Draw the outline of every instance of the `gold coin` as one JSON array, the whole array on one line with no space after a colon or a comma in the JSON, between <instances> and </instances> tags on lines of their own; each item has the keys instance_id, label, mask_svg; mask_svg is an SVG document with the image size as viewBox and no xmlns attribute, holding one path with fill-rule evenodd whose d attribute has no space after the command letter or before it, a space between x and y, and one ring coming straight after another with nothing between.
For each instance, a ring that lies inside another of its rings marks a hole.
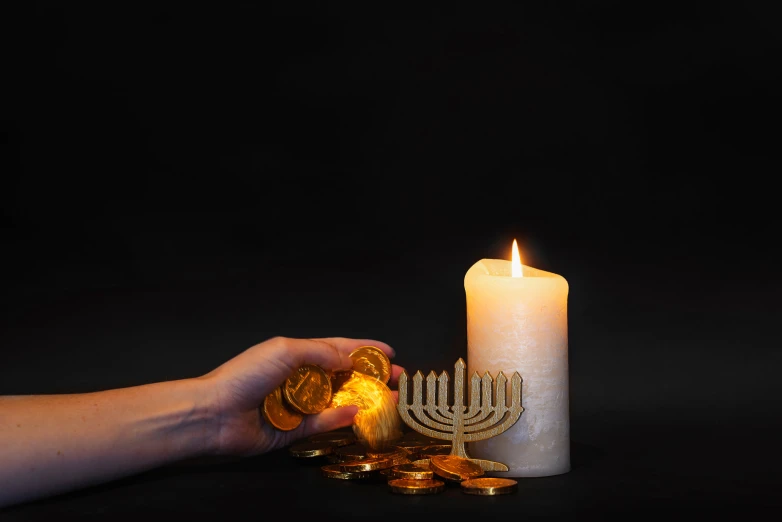
<instances>
[{"instance_id":1,"label":"gold coin","mask_svg":"<svg viewBox=\"0 0 782 522\"><path fill-rule=\"evenodd\" d=\"M429 445L418 449L416 453L422 457L420 458L429 458L435 455L448 455L451 453L452 447L451 445L443 444L435 444L433 445Z\"/></svg>"},{"instance_id":2,"label":"gold coin","mask_svg":"<svg viewBox=\"0 0 782 522\"><path fill-rule=\"evenodd\" d=\"M388 484L392 492L403 494L433 494L442 492L445 488L445 482L433 479L408 479L402 478L389 480Z\"/></svg>"},{"instance_id":3,"label":"gold coin","mask_svg":"<svg viewBox=\"0 0 782 522\"><path fill-rule=\"evenodd\" d=\"M409 462L409 459L405 458L396 459L392 458L366 458L366 459L355 461L343 462L339 464L341 470L350 472L361 471L375 471L390 468L396 465Z\"/></svg>"},{"instance_id":4,"label":"gold coin","mask_svg":"<svg viewBox=\"0 0 782 522\"><path fill-rule=\"evenodd\" d=\"M289 449L289 453L293 456L298 457L312 457L328 455L334 452L334 448L333 444L327 441L320 441L318 442L305 442L292 445Z\"/></svg>"},{"instance_id":5,"label":"gold coin","mask_svg":"<svg viewBox=\"0 0 782 522\"><path fill-rule=\"evenodd\" d=\"M392 446L388 448L383 450L375 450L367 449L367 453L368 457L373 458L395 458L408 457L412 454L407 450L397 446Z\"/></svg>"},{"instance_id":6,"label":"gold coin","mask_svg":"<svg viewBox=\"0 0 782 522\"><path fill-rule=\"evenodd\" d=\"M481 466L468 459L452 455L435 455L430 458L430 468L438 475L447 479L454 480L464 480L482 476L484 472Z\"/></svg>"},{"instance_id":7,"label":"gold coin","mask_svg":"<svg viewBox=\"0 0 782 522\"><path fill-rule=\"evenodd\" d=\"M391 373L391 363L389 358L383 351L376 347L372 346L362 346L352 352L349 357L352 361L352 366L354 370L360 373L374 377L384 383L388 383Z\"/></svg>"},{"instance_id":8,"label":"gold coin","mask_svg":"<svg viewBox=\"0 0 782 522\"><path fill-rule=\"evenodd\" d=\"M333 455L336 461L345 462L368 459L365 447L357 444L353 444L335 448Z\"/></svg>"},{"instance_id":9,"label":"gold coin","mask_svg":"<svg viewBox=\"0 0 782 522\"><path fill-rule=\"evenodd\" d=\"M343 371L335 371L330 374L330 376L332 387L332 394L336 393L350 378L354 372L351 370L345 370Z\"/></svg>"},{"instance_id":10,"label":"gold coin","mask_svg":"<svg viewBox=\"0 0 782 522\"><path fill-rule=\"evenodd\" d=\"M411 461L411 464L413 464L419 467L426 469L431 469L430 460L430 459L426 458L428 459L419 459Z\"/></svg>"},{"instance_id":11,"label":"gold coin","mask_svg":"<svg viewBox=\"0 0 782 522\"><path fill-rule=\"evenodd\" d=\"M465 480L461 482L461 488L464 493L476 495L497 495L513 493L517 490L517 481L512 479L483 477Z\"/></svg>"},{"instance_id":12,"label":"gold coin","mask_svg":"<svg viewBox=\"0 0 782 522\"><path fill-rule=\"evenodd\" d=\"M303 419L303 415L287 407L282 397L282 390L280 386L265 398L261 409L264 419L275 428L284 431L289 431L294 429L299 426Z\"/></svg>"},{"instance_id":13,"label":"gold coin","mask_svg":"<svg viewBox=\"0 0 782 522\"><path fill-rule=\"evenodd\" d=\"M339 464L329 464L331 465L321 466L322 475L328 478L333 478L347 480L370 478L374 475L370 472L350 472L341 470Z\"/></svg>"},{"instance_id":14,"label":"gold coin","mask_svg":"<svg viewBox=\"0 0 782 522\"><path fill-rule=\"evenodd\" d=\"M400 439L393 444L413 453L417 453L423 449L428 447L432 445L430 442L421 440L410 440Z\"/></svg>"},{"instance_id":15,"label":"gold coin","mask_svg":"<svg viewBox=\"0 0 782 522\"><path fill-rule=\"evenodd\" d=\"M419 454L421 450L432 445L428 442L417 440L399 440L395 442L396 446L403 448L407 450L412 454Z\"/></svg>"},{"instance_id":16,"label":"gold coin","mask_svg":"<svg viewBox=\"0 0 782 522\"><path fill-rule=\"evenodd\" d=\"M393 461L395 465L405 464L411 461L410 457L410 453L403 449L399 448L393 452L381 453L374 453L368 450L368 458L389 459Z\"/></svg>"},{"instance_id":17,"label":"gold coin","mask_svg":"<svg viewBox=\"0 0 782 522\"><path fill-rule=\"evenodd\" d=\"M331 432L321 433L310 436L307 440L311 442L327 441L332 443L336 447L340 447L350 445L355 442L355 436L351 433L343 431L339 432L335 431Z\"/></svg>"},{"instance_id":18,"label":"gold coin","mask_svg":"<svg viewBox=\"0 0 782 522\"><path fill-rule=\"evenodd\" d=\"M405 452L406 453L401 453L393 455L391 458L394 461L395 465L400 464L405 464L411 462L410 455Z\"/></svg>"},{"instance_id":19,"label":"gold coin","mask_svg":"<svg viewBox=\"0 0 782 522\"><path fill-rule=\"evenodd\" d=\"M303 365L294 372L285 382L283 386L283 395L288 404L299 413L306 414L315 414L325 409L331 400L331 381L326 371L316 365Z\"/></svg>"},{"instance_id":20,"label":"gold coin","mask_svg":"<svg viewBox=\"0 0 782 522\"><path fill-rule=\"evenodd\" d=\"M433 472L431 469L422 467L411 463L400 464L389 469L388 476L393 479L397 478L420 479L434 479Z\"/></svg>"}]
</instances>

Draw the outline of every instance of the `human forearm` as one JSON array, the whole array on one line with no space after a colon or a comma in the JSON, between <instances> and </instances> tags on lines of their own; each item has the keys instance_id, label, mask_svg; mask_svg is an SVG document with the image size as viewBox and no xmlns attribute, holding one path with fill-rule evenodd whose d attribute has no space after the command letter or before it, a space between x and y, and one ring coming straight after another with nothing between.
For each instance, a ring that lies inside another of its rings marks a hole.
<instances>
[{"instance_id":1,"label":"human forearm","mask_svg":"<svg viewBox=\"0 0 782 522\"><path fill-rule=\"evenodd\" d=\"M215 421L205 383L197 378L82 394L0 397L0 506L72 489L144 471L163 464L209 452L215 438Z\"/></svg>"},{"instance_id":2,"label":"human forearm","mask_svg":"<svg viewBox=\"0 0 782 522\"><path fill-rule=\"evenodd\" d=\"M363 345L377 346L392 358L395 352L386 344L378 341L337 337L310 339L275 337L253 346L201 377L84 394L0 397L0 507L126 476L178 460L207 454L242 456L255 455L277 449L309 435L350 425L358 411L356 406L330 408L313 415L306 415L295 429L282 432L266 422L259 410L266 396L282 384L295 369L307 364L314 364L330 371L346 370L352 367L351 353ZM396 382L403 369L392 364L390 380Z\"/></svg>"}]
</instances>

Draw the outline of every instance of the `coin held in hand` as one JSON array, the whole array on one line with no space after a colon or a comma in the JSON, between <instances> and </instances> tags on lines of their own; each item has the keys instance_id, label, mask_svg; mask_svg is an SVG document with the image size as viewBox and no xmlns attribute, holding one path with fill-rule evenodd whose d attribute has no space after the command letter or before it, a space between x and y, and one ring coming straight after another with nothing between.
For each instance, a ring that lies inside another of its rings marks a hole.
<instances>
[{"instance_id":1,"label":"coin held in hand","mask_svg":"<svg viewBox=\"0 0 782 522\"><path fill-rule=\"evenodd\" d=\"M353 351L349 356L352 361L352 369L360 373L374 377L384 383L388 384L391 373L391 363L389 357L381 350L374 346L362 346Z\"/></svg>"},{"instance_id":2,"label":"coin held in hand","mask_svg":"<svg viewBox=\"0 0 782 522\"><path fill-rule=\"evenodd\" d=\"M316 365L308 364L300 367L283 383L283 395L288 404L299 413L306 414L315 414L324 410L331 400L332 393L330 376L323 369Z\"/></svg>"},{"instance_id":3,"label":"coin held in hand","mask_svg":"<svg viewBox=\"0 0 782 522\"><path fill-rule=\"evenodd\" d=\"M331 372L330 376L331 380L332 393L336 393L342 386L346 382L350 379L353 373L353 370L345 370L341 371L337 371Z\"/></svg>"},{"instance_id":4,"label":"coin held in hand","mask_svg":"<svg viewBox=\"0 0 782 522\"><path fill-rule=\"evenodd\" d=\"M289 408L285 403L282 396L282 389L280 386L265 398L261 410L265 420L274 427L282 431L289 431L294 429L300 425L303 419L302 414Z\"/></svg>"}]
</instances>

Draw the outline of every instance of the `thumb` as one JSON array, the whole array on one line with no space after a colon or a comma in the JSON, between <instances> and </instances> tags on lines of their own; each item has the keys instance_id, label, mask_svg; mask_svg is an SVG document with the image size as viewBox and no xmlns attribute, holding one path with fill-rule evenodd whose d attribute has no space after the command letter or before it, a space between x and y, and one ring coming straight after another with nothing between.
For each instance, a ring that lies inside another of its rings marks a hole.
<instances>
[{"instance_id":1,"label":"thumb","mask_svg":"<svg viewBox=\"0 0 782 522\"><path fill-rule=\"evenodd\" d=\"M304 422L297 428L295 438L301 438L349 426L353 423L353 419L358 412L358 407L353 405L343 407L329 408L317 414L305 416Z\"/></svg>"},{"instance_id":2,"label":"thumb","mask_svg":"<svg viewBox=\"0 0 782 522\"><path fill-rule=\"evenodd\" d=\"M353 366L348 354L335 343L318 339L295 339L278 337L267 342L270 355L286 365L291 370L306 364L314 364L327 370L338 370L347 369Z\"/></svg>"}]
</instances>

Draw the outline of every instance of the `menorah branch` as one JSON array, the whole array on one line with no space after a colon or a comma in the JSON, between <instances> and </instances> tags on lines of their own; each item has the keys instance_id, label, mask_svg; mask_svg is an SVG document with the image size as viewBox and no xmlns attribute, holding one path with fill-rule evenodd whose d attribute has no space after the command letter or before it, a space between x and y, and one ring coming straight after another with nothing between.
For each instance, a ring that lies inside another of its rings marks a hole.
<instances>
[{"instance_id":1,"label":"menorah branch","mask_svg":"<svg viewBox=\"0 0 782 522\"><path fill-rule=\"evenodd\" d=\"M464 444L493 437L507 430L518 420L524 409L521 405L521 376L516 372L511 379L510 406L506 401L506 378L501 371L495 380L487 373L480 379L476 373L470 381L469 408L464 404L464 383L465 363L461 358L455 363L453 405L448 405L448 391L449 375L443 371L438 378L432 371L427 378L424 392L423 376L420 371L415 374L413 381L412 404L408 401L408 376L405 371L400 375L398 411L403 421L417 432L437 438L452 441L451 455L469 458ZM500 463L490 463L494 470L505 466ZM426 392L426 404L422 401Z\"/></svg>"}]
</instances>

